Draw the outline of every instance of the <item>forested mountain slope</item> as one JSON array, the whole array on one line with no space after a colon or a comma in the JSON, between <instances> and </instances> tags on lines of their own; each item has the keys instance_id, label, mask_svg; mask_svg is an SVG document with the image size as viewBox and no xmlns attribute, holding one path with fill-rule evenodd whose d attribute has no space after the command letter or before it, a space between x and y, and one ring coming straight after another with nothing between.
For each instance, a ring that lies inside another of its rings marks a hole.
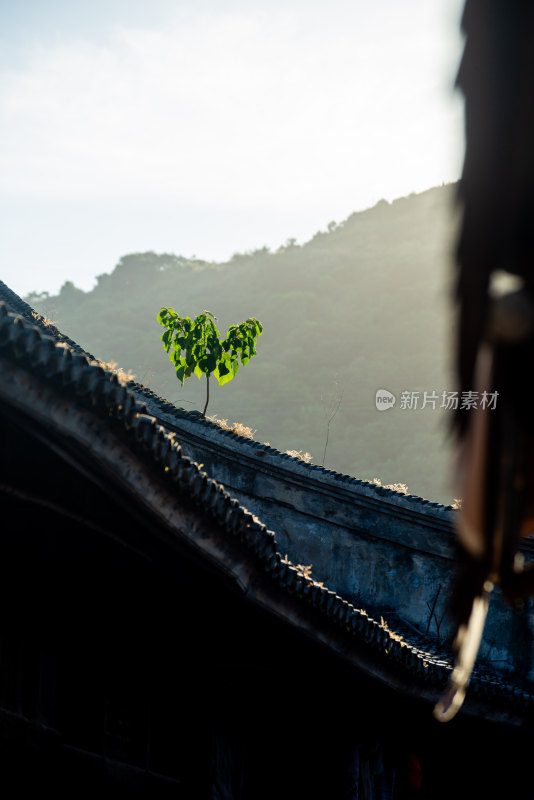
<instances>
[{"instance_id":1,"label":"forested mountain slope","mask_svg":"<svg viewBox=\"0 0 534 800\"><path fill-rule=\"evenodd\" d=\"M163 330L155 320L162 305L171 305L182 315L194 316L205 308L216 314L220 332L252 315L262 321L265 331L258 341L258 354L228 386L214 387L208 412L256 429L256 438L280 449L309 450L315 463L322 463L329 407L342 391L341 405L330 427L325 466L366 479L380 478L383 483L406 482L410 492L448 504L455 494L449 483L451 449L446 436L449 415L440 408L442 392L456 389L450 368L452 318L449 291L455 234L454 203L455 185L447 185L358 212L299 247L293 240L273 254L266 249L234 256L227 264L209 263L173 255L136 254L123 257L111 274L101 275L92 291L84 292L68 282L56 297L33 294L26 299L96 357L133 371L138 381L185 409L203 408L204 384L193 377L181 388L159 340ZM380 387L394 393L398 399L393 409L378 412L375 405L375 393ZM403 391L420 393L417 408L402 408L401 396ZM437 394L436 407L420 408L424 392Z\"/></svg>"}]
</instances>

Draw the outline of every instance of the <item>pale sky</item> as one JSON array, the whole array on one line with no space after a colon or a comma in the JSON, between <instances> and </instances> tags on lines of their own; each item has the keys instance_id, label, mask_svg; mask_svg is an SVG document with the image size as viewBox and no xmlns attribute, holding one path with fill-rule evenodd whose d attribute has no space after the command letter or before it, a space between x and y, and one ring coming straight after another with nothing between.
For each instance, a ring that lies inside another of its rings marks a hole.
<instances>
[{"instance_id":1,"label":"pale sky","mask_svg":"<svg viewBox=\"0 0 534 800\"><path fill-rule=\"evenodd\" d=\"M0 278L21 295L33 290L57 292L66 279L87 290L99 273L110 272L122 254L151 250L224 261L235 252L267 246L275 249L290 237L304 243L333 219L338 222L384 198L388 200L459 179L463 147L462 102L453 85L461 50L459 27L462 0L198 0L0 0Z\"/></svg>"}]
</instances>

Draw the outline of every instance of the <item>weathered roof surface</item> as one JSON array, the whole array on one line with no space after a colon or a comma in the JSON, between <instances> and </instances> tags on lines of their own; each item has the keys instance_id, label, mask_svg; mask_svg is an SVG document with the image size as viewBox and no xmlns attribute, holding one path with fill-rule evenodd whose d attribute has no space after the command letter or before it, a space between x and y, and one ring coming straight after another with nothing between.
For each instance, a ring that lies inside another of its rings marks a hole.
<instances>
[{"instance_id":1,"label":"weathered roof surface","mask_svg":"<svg viewBox=\"0 0 534 800\"><path fill-rule=\"evenodd\" d=\"M325 644L354 666L374 675L396 689L434 702L446 683L452 667L447 655L425 646L424 640L407 630L391 631L386 621L376 619L307 575L306 571L285 559L278 551L275 534L230 496L223 486L212 479L192 460L184 456L177 441L147 410L143 397L144 390L121 384L114 373L90 362L91 358L55 328L47 324L26 304L0 282L0 356L4 383L9 370L29 373L52 393L59 393L74 407L84 409L112 433L119 428L123 438L141 457L147 473L164 479L169 497L188 498L202 514L208 516L216 539L223 543L231 537L237 548L240 562L248 569L249 579L241 584L250 600L261 604ZM479 669L473 675L466 711L496 720L520 724L533 713L534 698L531 692L495 672ZM224 569L224 550L214 545L213 556ZM10 387L0 388L5 402ZM257 590L250 576L260 576ZM242 568L234 564L235 575Z\"/></svg>"}]
</instances>

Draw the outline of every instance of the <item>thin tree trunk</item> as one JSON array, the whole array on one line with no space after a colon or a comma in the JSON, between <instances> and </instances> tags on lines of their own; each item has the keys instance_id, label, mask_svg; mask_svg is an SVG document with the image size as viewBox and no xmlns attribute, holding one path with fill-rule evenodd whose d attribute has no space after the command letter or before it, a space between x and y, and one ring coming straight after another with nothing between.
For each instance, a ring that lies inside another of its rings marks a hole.
<instances>
[{"instance_id":1,"label":"thin tree trunk","mask_svg":"<svg viewBox=\"0 0 534 800\"><path fill-rule=\"evenodd\" d=\"M202 415L203 418L205 418L208 405L209 401L209 375L206 375L206 384L207 388L206 401L204 409Z\"/></svg>"}]
</instances>

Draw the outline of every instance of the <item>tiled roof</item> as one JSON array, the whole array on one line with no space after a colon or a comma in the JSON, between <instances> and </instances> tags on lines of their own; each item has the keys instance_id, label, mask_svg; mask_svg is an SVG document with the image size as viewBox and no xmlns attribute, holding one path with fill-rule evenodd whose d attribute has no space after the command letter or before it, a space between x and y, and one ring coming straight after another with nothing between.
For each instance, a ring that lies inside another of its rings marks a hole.
<instances>
[{"instance_id":1,"label":"tiled roof","mask_svg":"<svg viewBox=\"0 0 534 800\"><path fill-rule=\"evenodd\" d=\"M259 450L264 451L284 464L295 463L312 477L326 476L338 483L345 486L361 487L379 497L402 497L416 509L423 510L430 510L445 519L449 517L452 507L414 495L401 493L387 487L379 485L311 463L306 462L299 458L280 451L271 446L240 435L230 430L226 430L210 420L202 417L201 411L189 411L182 408L178 408L149 389L132 381L130 385L138 395L144 397L154 407L161 409L161 412L169 412L177 419L182 419L193 422L200 427L204 427L215 432L222 437L233 439L251 450Z\"/></svg>"},{"instance_id":2,"label":"tiled roof","mask_svg":"<svg viewBox=\"0 0 534 800\"><path fill-rule=\"evenodd\" d=\"M307 575L303 569L291 563L278 552L275 534L230 496L223 486L212 479L193 461L182 454L180 446L148 410L142 399L144 390L121 384L113 372L90 362L91 358L55 328L43 323L32 309L0 283L0 324L0 356L19 365L70 398L73 403L86 407L110 424L119 425L136 447L143 445L147 467L165 474L211 518L223 536L231 535L243 545L243 560L253 554L256 568L263 570L287 597L289 603L304 604L317 611L337 635L345 636L356 646L367 671L374 672L374 664L379 674L392 676L411 694L437 698L450 676L452 665L446 654L438 653L421 638L404 631L402 636L390 629L386 621L379 621ZM534 698L532 694L497 673L478 668L473 674L468 695L491 709L496 719L509 719L517 724L534 710ZM176 414L188 413L175 408Z\"/></svg>"}]
</instances>

